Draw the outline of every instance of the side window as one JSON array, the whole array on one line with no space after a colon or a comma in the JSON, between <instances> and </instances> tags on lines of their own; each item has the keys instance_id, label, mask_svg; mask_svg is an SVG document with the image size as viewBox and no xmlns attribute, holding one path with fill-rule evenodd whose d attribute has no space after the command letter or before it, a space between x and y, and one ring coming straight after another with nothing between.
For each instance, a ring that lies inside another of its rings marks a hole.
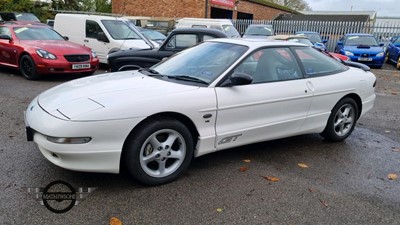
<instances>
[{"instance_id":1,"label":"side window","mask_svg":"<svg viewBox=\"0 0 400 225\"><path fill-rule=\"evenodd\" d=\"M289 48L269 48L261 50L254 53L244 60L235 70L235 72L247 73L253 77L253 84L269 82L289 80L298 79L302 78L301 70L295 58Z\"/></svg>"},{"instance_id":2,"label":"side window","mask_svg":"<svg viewBox=\"0 0 400 225\"><path fill-rule=\"evenodd\" d=\"M400 38L399 36L396 40L395 39L393 44L398 45L400 44Z\"/></svg>"},{"instance_id":3,"label":"side window","mask_svg":"<svg viewBox=\"0 0 400 225\"><path fill-rule=\"evenodd\" d=\"M9 28L5 27L0 27L0 35L8 35L10 38L12 36L10 31Z\"/></svg>"},{"instance_id":4,"label":"side window","mask_svg":"<svg viewBox=\"0 0 400 225\"><path fill-rule=\"evenodd\" d=\"M347 70L347 67L342 64L336 60L312 48L306 47L296 48L295 51L299 58L301 62L308 77L314 77L323 75L327 75Z\"/></svg>"},{"instance_id":5,"label":"side window","mask_svg":"<svg viewBox=\"0 0 400 225\"><path fill-rule=\"evenodd\" d=\"M166 46L167 49L182 49L194 46L195 45L198 43L197 39L197 35L193 34L178 34L173 37L170 40Z\"/></svg>"},{"instance_id":6,"label":"side window","mask_svg":"<svg viewBox=\"0 0 400 225\"><path fill-rule=\"evenodd\" d=\"M98 34L99 32L103 32L101 28L96 21L87 20L86 23L86 37L88 38L92 38L96 39L98 38Z\"/></svg>"}]
</instances>

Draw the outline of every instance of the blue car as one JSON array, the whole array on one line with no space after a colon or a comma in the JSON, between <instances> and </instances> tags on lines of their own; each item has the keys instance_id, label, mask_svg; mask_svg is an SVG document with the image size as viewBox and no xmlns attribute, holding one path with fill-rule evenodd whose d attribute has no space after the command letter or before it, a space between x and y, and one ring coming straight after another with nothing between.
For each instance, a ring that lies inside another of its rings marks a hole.
<instances>
[{"instance_id":1,"label":"blue car","mask_svg":"<svg viewBox=\"0 0 400 225\"><path fill-rule=\"evenodd\" d=\"M335 50L335 52L349 57L351 61L359 62L367 65L375 67L380 68L382 67L385 60L384 45L383 43L378 43L376 39L373 35L369 34L360 34L355 33L351 34L345 34L337 43Z\"/></svg>"},{"instance_id":2,"label":"blue car","mask_svg":"<svg viewBox=\"0 0 400 225\"><path fill-rule=\"evenodd\" d=\"M388 46L387 49L386 58L386 62L391 63L395 63L398 70L399 68L400 70L400 36L399 36L391 39L391 41Z\"/></svg>"},{"instance_id":3,"label":"blue car","mask_svg":"<svg viewBox=\"0 0 400 225\"><path fill-rule=\"evenodd\" d=\"M321 37L320 33L311 31L298 31L294 34L299 35L303 35L306 37L313 43L314 47L322 50L325 51L327 50L326 46L323 44L327 43L327 40L322 40Z\"/></svg>"}]
</instances>

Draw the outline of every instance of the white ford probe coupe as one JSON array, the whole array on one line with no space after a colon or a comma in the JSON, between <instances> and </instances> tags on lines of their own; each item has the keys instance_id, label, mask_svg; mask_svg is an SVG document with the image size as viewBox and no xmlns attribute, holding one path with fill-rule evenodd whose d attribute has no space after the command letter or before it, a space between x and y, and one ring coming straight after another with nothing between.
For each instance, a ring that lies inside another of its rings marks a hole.
<instances>
[{"instance_id":1,"label":"white ford probe coupe","mask_svg":"<svg viewBox=\"0 0 400 225\"><path fill-rule=\"evenodd\" d=\"M367 67L363 69L347 66L307 46L298 43L237 39L214 39L184 51L148 69L105 74L71 81L48 90L36 97L28 107L25 116L28 140L33 140L47 159L60 167L80 171L118 173L121 168L126 168L132 176L144 184L155 185L166 183L178 178L188 166L192 158L220 150L263 141L310 133L319 133L328 140L341 142L351 134L359 117L372 108L376 97L374 93L376 78Z\"/></svg>"}]
</instances>

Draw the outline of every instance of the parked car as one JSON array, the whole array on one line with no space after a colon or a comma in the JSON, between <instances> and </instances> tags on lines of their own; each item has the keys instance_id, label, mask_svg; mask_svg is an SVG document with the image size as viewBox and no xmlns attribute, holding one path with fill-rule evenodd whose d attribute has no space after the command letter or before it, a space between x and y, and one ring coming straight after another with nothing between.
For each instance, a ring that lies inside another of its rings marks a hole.
<instances>
[{"instance_id":1,"label":"parked car","mask_svg":"<svg viewBox=\"0 0 400 225\"><path fill-rule=\"evenodd\" d=\"M147 39L141 35L139 31L132 26L129 25L128 19L109 16L78 14L59 13L55 16L54 29L61 34L68 37L71 42L87 46L94 50L97 54L101 63L107 64L107 54L121 50L133 48L138 49L148 49L151 45ZM71 24L73 24L73 28L71 28Z\"/></svg>"},{"instance_id":2,"label":"parked car","mask_svg":"<svg viewBox=\"0 0 400 225\"><path fill-rule=\"evenodd\" d=\"M174 28L175 24L175 20L171 18L159 17L154 17L134 16L123 16L125 17L122 17L127 19L135 25L135 26L153 30L155 30L165 35L166 35L171 32Z\"/></svg>"},{"instance_id":3,"label":"parked car","mask_svg":"<svg viewBox=\"0 0 400 225\"><path fill-rule=\"evenodd\" d=\"M324 51L328 50L327 49L325 45L325 42L326 44L328 40L322 40L321 37L320 33L311 31L299 31L294 34L299 35L303 35L305 36L313 43L314 47L319 48Z\"/></svg>"},{"instance_id":4,"label":"parked car","mask_svg":"<svg viewBox=\"0 0 400 225\"><path fill-rule=\"evenodd\" d=\"M214 19L192 18L183 18L178 20L177 19L175 26L177 28L207 28L216 29L222 31L230 38L239 38L240 36L239 32L236 29L233 25L232 21L227 19Z\"/></svg>"},{"instance_id":5,"label":"parked car","mask_svg":"<svg viewBox=\"0 0 400 225\"><path fill-rule=\"evenodd\" d=\"M283 40L293 42L298 42L314 48L338 60L339 61L346 61L350 60L350 58L344 55L332 52L329 52L325 49L317 47L311 42L309 38L301 34L299 35L279 35L271 37L272 39L277 40Z\"/></svg>"},{"instance_id":6,"label":"parked car","mask_svg":"<svg viewBox=\"0 0 400 225\"><path fill-rule=\"evenodd\" d=\"M163 34L155 30L149 29L147 29L139 28L139 30L144 36L150 40L155 42L160 45L166 38L167 37Z\"/></svg>"},{"instance_id":7,"label":"parked car","mask_svg":"<svg viewBox=\"0 0 400 225\"><path fill-rule=\"evenodd\" d=\"M274 31L272 25L260 24L250 24L247 28L243 35L243 38L256 38L272 36L274 35Z\"/></svg>"},{"instance_id":8,"label":"parked car","mask_svg":"<svg viewBox=\"0 0 400 225\"><path fill-rule=\"evenodd\" d=\"M363 34L353 33L351 34L345 34L337 43L335 50L335 52L347 56L353 61L380 68L382 67L385 59L385 54L383 48L383 43L379 44L373 35L369 34Z\"/></svg>"},{"instance_id":9,"label":"parked car","mask_svg":"<svg viewBox=\"0 0 400 225\"><path fill-rule=\"evenodd\" d=\"M46 25L41 25L29 24L22 22L8 22L0 24L0 65L9 67L19 69L24 77L30 80L39 79L42 75L53 74L79 73L92 74L98 69L99 61L94 51L87 47L70 42L66 40L62 36Z\"/></svg>"},{"instance_id":10,"label":"parked car","mask_svg":"<svg viewBox=\"0 0 400 225\"><path fill-rule=\"evenodd\" d=\"M346 66L310 47L297 43L221 38L209 40L182 52L148 69L111 73L70 81L48 90L36 97L29 105L26 112L27 136L29 141L34 141L42 153L50 162L63 168L80 171L117 173L124 167L136 180L149 185L160 185L175 180L184 172L193 158L217 151L258 142L311 133L320 133L328 140L335 142L345 140L352 132L358 119L372 108L375 100L375 90L376 77L371 72Z\"/></svg>"},{"instance_id":11,"label":"parked car","mask_svg":"<svg viewBox=\"0 0 400 225\"><path fill-rule=\"evenodd\" d=\"M400 36L396 36L398 37L393 37L387 47L386 58L386 62L396 64L396 68L399 69L400 69Z\"/></svg>"},{"instance_id":12,"label":"parked car","mask_svg":"<svg viewBox=\"0 0 400 225\"><path fill-rule=\"evenodd\" d=\"M36 22L40 23L40 21L35 15L31 13L19 12L0 12L0 14L1 20L6 21L27 21Z\"/></svg>"},{"instance_id":13,"label":"parked car","mask_svg":"<svg viewBox=\"0 0 400 225\"><path fill-rule=\"evenodd\" d=\"M226 34L218 30L213 29L201 28L183 28L179 29L174 29L171 33L159 48L152 49L148 50L124 50L112 53L108 55L108 63L112 72L123 70L137 69L140 67L150 67L164 59L172 55L185 49L193 46L197 44L202 41L214 38L220 38L227 37Z\"/></svg>"}]
</instances>

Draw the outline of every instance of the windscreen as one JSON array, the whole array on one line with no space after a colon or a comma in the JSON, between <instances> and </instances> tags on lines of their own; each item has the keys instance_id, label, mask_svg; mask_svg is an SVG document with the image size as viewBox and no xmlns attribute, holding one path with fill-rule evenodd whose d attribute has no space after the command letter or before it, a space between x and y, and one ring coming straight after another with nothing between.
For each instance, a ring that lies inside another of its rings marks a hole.
<instances>
[{"instance_id":1,"label":"windscreen","mask_svg":"<svg viewBox=\"0 0 400 225\"><path fill-rule=\"evenodd\" d=\"M64 38L52 29L51 28L43 27L15 27L14 30L15 34L19 40L64 40Z\"/></svg>"},{"instance_id":2,"label":"windscreen","mask_svg":"<svg viewBox=\"0 0 400 225\"><path fill-rule=\"evenodd\" d=\"M105 26L108 32L109 32L113 39L118 40L138 39L141 39L137 33L132 29L131 29L125 21L117 20L102 20L103 25Z\"/></svg>"}]
</instances>

